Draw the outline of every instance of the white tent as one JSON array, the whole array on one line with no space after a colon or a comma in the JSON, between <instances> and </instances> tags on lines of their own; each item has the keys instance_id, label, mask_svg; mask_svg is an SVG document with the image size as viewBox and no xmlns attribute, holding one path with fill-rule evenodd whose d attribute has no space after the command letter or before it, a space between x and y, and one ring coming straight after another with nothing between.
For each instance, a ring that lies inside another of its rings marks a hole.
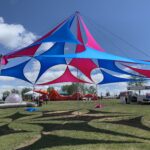
<instances>
[{"instance_id":1,"label":"white tent","mask_svg":"<svg viewBox=\"0 0 150 150\"><path fill-rule=\"evenodd\" d=\"M41 94L31 91L24 93L24 95L32 96L36 97L41 96Z\"/></svg>"}]
</instances>

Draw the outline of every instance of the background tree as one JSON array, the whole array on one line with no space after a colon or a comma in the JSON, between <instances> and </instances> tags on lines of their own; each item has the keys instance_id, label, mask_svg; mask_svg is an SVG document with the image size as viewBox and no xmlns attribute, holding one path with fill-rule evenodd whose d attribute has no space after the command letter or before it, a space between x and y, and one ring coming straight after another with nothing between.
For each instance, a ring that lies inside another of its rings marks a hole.
<instances>
[{"instance_id":1,"label":"background tree","mask_svg":"<svg viewBox=\"0 0 150 150\"><path fill-rule=\"evenodd\" d=\"M5 100L8 95L9 97L10 91L4 91L2 95L2 99Z\"/></svg>"},{"instance_id":2,"label":"background tree","mask_svg":"<svg viewBox=\"0 0 150 150\"><path fill-rule=\"evenodd\" d=\"M70 95L77 92L77 86L79 86L75 83L70 84L72 85L65 85L61 87L61 89L63 92L67 92L68 94L69 95Z\"/></svg>"},{"instance_id":3,"label":"background tree","mask_svg":"<svg viewBox=\"0 0 150 150\"><path fill-rule=\"evenodd\" d=\"M49 86L47 89L47 91L49 94L51 90L54 90L54 87Z\"/></svg>"},{"instance_id":4,"label":"background tree","mask_svg":"<svg viewBox=\"0 0 150 150\"><path fill-rule=\"evenodd\" d=\"M149 81L143 78L145 77L141 78L143 77L134 76L131 76L130 79L132 79L132 80L128 82L127 87L128 90L128 87L134 86L133 87L139 86L143 86ZM142 90L139 90L139 95L141 91Z\"/></svg>"},{"instance_id":5,"label":"background tree","mask_svg":"<svg viewBox=\"0 0 150 150\"><path fill-rule=\"evenodd\" d=\"M19 94L19 90L15 89L13 89L12 88L11 93Z\"/></svg>"},{"instance_id":6,"label":"background tree","mask_svg":"<svg viewBox=\"0 0 150 150\"><path fill-rule=\"evenodd\" d=\"M136 76L131 76L130 79L132 79L132 80L128 82L128 86L144 86L146 82L146 80L144 78Z\"/></svg>"},{"instance_id":7,"label":"background tree","mask_svg":"<svg viewBox=\"0 0 150 150\"><path fill-rule=\"evenodd\" d=\"M97 93L96 92L96 88L93 86L89 86L91 87L87 88L88 93L93 94Z\"/></svg>"},{"instance_id":8,"label":"background tree","mask_svg":"<svg viewBox=\"0 0 150 150\"><path fill-rule=\"evenodd\" d=\"M26 93L32 90L31 88L23 88L21 91L22 98L25 99L29 98L29 96L27 95L23 95Z\"/></svg>"},{"instance_id":9,"label":"background tree","mask_svg":"<svg viewBox=\"0 0 150 150\"><path fill-rule=\"evenodd\" d=\"M95 94L96 92L96 88L93 86L88 87L83 84L77 83L73 83L70 85L65 85L61 87L61 90L64 92L66 92L70 95L74 93L79 92L85 94L90 93L91 94Z\"/></svg>"},{"instance_id":10,"label":"background tree","mask_svg":"<svg viewBox=\"0 0 150 150\"><path fill-rule=\"evenodd\" d=\"M110 92L108 90L106 93L106 96L110 96Z\"/></svg>"}]
</instances>

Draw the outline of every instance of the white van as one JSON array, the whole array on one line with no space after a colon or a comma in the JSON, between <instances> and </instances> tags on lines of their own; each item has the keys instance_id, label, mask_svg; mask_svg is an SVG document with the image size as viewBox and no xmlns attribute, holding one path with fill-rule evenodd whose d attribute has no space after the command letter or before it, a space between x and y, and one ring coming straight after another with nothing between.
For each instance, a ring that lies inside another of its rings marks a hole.
<instances>
[{"instance_id":1,"label":"white van","mask_svg":"<svg viewBox=\"0 0 150 150\"><path fill-rule=\"evenodd\" d=\"M150 103L150 95L148 94L144 95L138 95L137 98L137 102L140 103Z\"/></svg>"},{"instance_id":2,"label":"white van","mask_svg":"<svg viewBox=\"0 0 150 150\"><path fill-rule=\"evenodd\" d=\"M128 87L128 91L122 92L120 94L120 101L123 103L129 103L133 102L142 103L150 103L150 93L146 93L145 95L144 90L149 90L150 88L150 86L141 86L137 87L139 86L134 87L132 86L133 87ZM139 90L140 90L142 94L137 94Z\"/></svg>"}]
</instances>

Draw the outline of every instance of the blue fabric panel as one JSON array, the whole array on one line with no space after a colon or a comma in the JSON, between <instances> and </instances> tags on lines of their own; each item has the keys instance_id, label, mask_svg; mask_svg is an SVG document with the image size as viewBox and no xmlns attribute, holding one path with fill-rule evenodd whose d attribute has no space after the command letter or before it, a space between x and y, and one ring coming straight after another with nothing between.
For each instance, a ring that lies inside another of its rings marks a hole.
<instances>
[{"instance_id":1,"label":"blue fabric panel","mask_svg":"<svg viewBox=\"0 0 150 150\"><path fill-rule=\"evenodd\" d=\"M40 55L35 57L40 63L41 64L41 68L38 76L36 81L38 80L43 73L51 67L57 65L62 64L66 64L66 62L65 58L53 58L55 57L51 58L46 58L41 56L45 55L49 55L47 56L51 55L64 54L64 47L65 43L55 43L51 48L42 54Z\"/></svg>"},{"instance_id":2,"label":"blue fabric panel","mask_svg":"<svg viewBox=\"0 0 150 150\"><path fill-rule=\"evenodd\" d=\"M117 77L112 75L108 73L103 70L101 70L101 71L103 75L103 80L99 83L97 84L104 84L118 82L125 82L132 81L132 79L122 78Z\"/></svg>"},{"instance_id":3,"label":"blue fabric panel","mask_svg":"<svg viewBox=\"0 0 150 150\"><path fill-rule=\"evenodd\" d=\"M123 70L122 70L116 66L115 61L111 60L98 60L99 67L102 68L110 70L121 74L131 75L135 75L134 74L127 72Z\"/></svg>"},{"instance_id":4,"label":"blue fabric panel","mask_svg":"<svg viewBox=\"0 0 150 150\"><path fill-rule=\"evenodd\" d=\"M82 52L78 53L71 54L59 55L44 55L41 57L53 57L68 58L87 58L92 59L107 60L112 60L125 62L132 63L145 64L150 65L150 62L146 61L139 60L135 59L132 59L128 58L115 55L104 52L101 52L97 50L87 47L86 46L86 50Z\"/></svg>"},{"instance_id":5,"label":"blue fabric panel","mask_svg":"<svg viewBox=\"0 0 150 150\"><path fill-rule=\"evenodd\" d=\"M77 44L80 43L71 32L70 29L70 27L74 19L74 16L70 19L62 26L56 31L51 35L50 36L46 38L41 41L40 42L40 43L45 42L66 42L73 43Z\"/></svg>"},{"instance_id":6,"label":"blue fabric panel","mask_svg":"<svg viewBox=\"0 0 150 150\"><path fill-rule=\"evenodd\" d=\"M24 74L23 70L26 65L29 61L30 60L26 61L20 64L10 68L4 69L1 70L1 76L8 76L17 78L28 82L31 83L24 75Z\"/></svg>"}]
</instances>

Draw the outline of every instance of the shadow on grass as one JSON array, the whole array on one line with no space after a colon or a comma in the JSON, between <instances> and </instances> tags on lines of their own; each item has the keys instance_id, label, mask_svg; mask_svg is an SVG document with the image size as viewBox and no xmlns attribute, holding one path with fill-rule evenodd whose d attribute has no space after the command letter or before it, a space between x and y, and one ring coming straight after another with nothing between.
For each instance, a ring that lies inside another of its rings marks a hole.
<instances>
[{"instance_id":1,"label":"shadow on grass","mask_svg":"<svg viewBox=\"0 0 150 150\"><path fill-rule=\"evenodd\" d=\"M51 118L51 120L64 121L84 121L88 122L93 120L96 119L112 118L119 117L123 117L120 115L116 115L102 116L87 115L76 116L78 115L74 116L70 116L58 118ZM128 116L127 114L126 116Z\"/></svg>"},{"instance_id":2,"label":"shadow on grass","mask_svg":"<svg viewBox=\"0 0 150 150\"><path fill-rule=\"evenodd\" d=\"M41 138L31 145L17 149L18 150L37 150L43 148L49 148L61 146L72 146L76 145L91 144L121 144L140 143L142 142L132 141L121 141L105 140L99 140L85 139L81 139L68 137L52 135L42 135Z\"/></svg>"},{"instance_id":3,"label":"shadow on grass","mask_svg":"<svg viewBox=\"0 0 150 150\"><path fill-rule=\"evenodd\" d=\"M66 111L64 112L53 112L47 113L43 113L42 117L52 117L59 116L57 117L61 116L68 115L73 115L71 114L75 111Z\"/></svg>"},{"instance_id":4,"label":"shadow on grass","mask_svg":"<svg viewBox=\"0 0 150 150\"><path fill-rule=\"evenodd\" d=\"M11 115L6 117L12 119L12 121L13 121L20 118L28 116L32 116L27 114L22 114L18 112L15 113Z\"/></svg>"},{"instance_id":5,"label":"shadow on grass","mask_svg":"<svg viewBox=\"0 0 150 150\"><path fill-rule=\"evenodd\" d=\"M89 125L85 122L80 122L78 123L71 123L61 124L57 124L51 123L53 124L47 123L38 123L40 124L36 123L39 125L43 127L43 131L45 132L49 132L57 130L69 130L67 131L71 130L78 131L88 132L92 132L106 134L116 136L120 136L130 138L142 139L146 140L150 140L150 138L141 137L137 136L131 134L123 133L118 132L105 129L96 128Z\"/></svg>"},{"instance_id":6,"label":"shadow on grass","mask_svg":"<svg viewBox=\"0 0 150 150\"><path fill-rule=\"evenodd\" d=\"M118 114L131 115L130 113L116 112L112 112L102 111L89 109L89 112L86 114Z\"/></svg>"},{"instance_id":7,"label":"shadow on grass","mask_svg":"<svg viewBox=\"0 0 150 150\"><path fill-rule=\"evenodd\" d=\"M136 117L131 119L125 119L117 121L105 121L105 123L109 123L116 124L125 125L136 128L141 129L146 131L150 131L150 128L146 126L143 124L142 123L142 116L138 116L140 117Z\"/></svg>"},{"instance_id":8,"label":"shadow on grass","mask_svg":"<svg viewBox=\"0 0 150 150\"><path fill-rule=\"evenodd\" d=\"M12 129L8 127L8 124L1 126L0 127L0 136L7 135L15 133L21 133L26 132L28 131L20 130L22 131L17 131Z\"/></svg>"},{"instance_id":9,"label":"shadow on grass","mask_svg":"<svg viewBox=\"0 0 150 150\"><path fill-rule=\"evenodd\" d=\"M75 145L92 144L125 144L136 143L140 143L140 142L128 140L124 141L106 140L83 139L74 138L70 137L66 137L53 135L52 134L48 135L46 135L50 133L43 133L46 132L51 132L56 130L77 131L81 131L91 133L89 132L106 134L110 135L131 138L139 139L150 140L150 138L141 137L134 135L131 134L118 132L105 129L97 128L94 127L89 125L88 122L95 119L113 118L116 117L128 116L130 114L122 113L122 115L117 115L116 111L112 113L107 112L103 112L92 110L89 112L91 115L73 116L69 116L75 111L59 112L54 112L46 111L48 112L43 112L42 116L35 118L36 119L46 117L52 117L57 116L60 118L49 118L49 120L64 121L83 121L85 122L69 123L62 124L56 123L36 123L36 125L41 125L39 126L43 127L42 134L41 138L31 145L26 146L22 148L17 149L20 150L32 150L32 149L36 150L42 148L49 148L57 146L71 146ZM105 123L112 123L117 124L126 125L140 129L147 130L145 131L150 131L150 129L141 123L142 116L134 118L125 120L113 121L102 121ZM18 133L27 132L22 130L20 131L16 131L12 129L9 128L7 123L7 125L0 126L0 135L5 135L13 133ZM17 111L16 113L8 117L14 120L27 116L31 116L32 115L21 114ZM100 113L104 113L109 115L107 116L100 116L92 115L91 113L93 112L93 114ZM33 119L33 122L29 124L35 124ZM63 115L68 115L67 117Z\"/></svg>"}]
</instances>

